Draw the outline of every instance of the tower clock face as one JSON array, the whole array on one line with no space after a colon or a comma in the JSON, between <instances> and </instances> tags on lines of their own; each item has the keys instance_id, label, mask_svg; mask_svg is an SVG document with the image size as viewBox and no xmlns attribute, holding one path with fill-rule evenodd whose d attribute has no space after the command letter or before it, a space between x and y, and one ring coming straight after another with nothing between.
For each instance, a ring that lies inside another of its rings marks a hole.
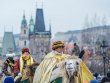
<instances>
[{"instance_id":1,"label":"tower clock face","mask_svg":"<svg viewBox=\"0 0 110 83\"><path fill-rule=\"evenodd\" d=\"M32 24L30 27L30 31L33 32L34 30L34 26Z\"/></svg>"}]
</instances>

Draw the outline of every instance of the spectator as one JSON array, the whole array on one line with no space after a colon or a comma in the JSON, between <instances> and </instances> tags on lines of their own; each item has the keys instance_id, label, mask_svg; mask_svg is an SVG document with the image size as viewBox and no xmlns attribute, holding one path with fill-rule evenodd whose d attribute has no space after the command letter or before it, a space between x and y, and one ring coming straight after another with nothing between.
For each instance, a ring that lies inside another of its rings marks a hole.
<instances>
[{"instance_id":1,"label":"spectator","mask_svg":"<svg viewBox=\"0 0 110 83\"><path fill-rule=\"evenodd\" d=\"M4 83L14 83L14 78L12 76L8 76L4 79Z\"/></svg>"},{"instance_id":2,"label":"spectator","mask_svg":"<svg viewBox=\"0 0 110 83\"><path fill-rule=\"evenodd\" d=\"M75 43L74 42L74 47L72 51L72 54L76 54L74 55L79 56L80 51L79 46Z\"/></svg>"},{"instance_id":3,"label":"spectator","mask_svg":"<svg viewBox=\"0 0 110 83\"><path fill-rule=\"evenodd\" d=\"M101 83L109 82L108 78L107 77L103 77L101 81Z\"/></svg>"},{"instance_id":4,"label":"spectator","mask_svg":"<svg viewBox=\"0 0 110 83\"><path fill-rule=\"evenodd\" d=\"M98 73L94 73L94 76L97 80L98 76Z\"/></svg>"},{"instance_id":5,"label":"spectator","mask_svg":"<svg viewBox=\"0 0 110 83\"><path fill-rule=\"evenodd\" d=\"M80 51L79 58L81 58L83 60L86 65L88 65L89 61L90 61L89 58L91 53L91 49L86 46L84 47L83 48L81 52Z\"/></svg>"},{"instance_id":6,"label":"spectator","mask_svg":"<svg viewBox=\"0 0 110 83\"><path fill-rule=\"evenodd\" d=\"M107 75L108 80L110 83L110 72L108 72Z\"/></svg>"},{"instance_id":7,"label":"spectator","mask_svg":"<svg viewBox=\"0 0 110 83\"><path fill-rule=\"evenodd\" d=\"M84 56L85 55L90 55L91 54L90 49L89 47L88 49L87 45L85 48L84 46L82 50L79 54L79 58L82 58L83 60Z\"/></svg>"},{"instance_id":8,"label":"spectator","mask_svg":"<svg viewBox=\"0 0 110 83\"><path fill-rule=\"evenodd\" d=\"M82 50L79 55L79 58L83 59L82 58L83 56L85 52L86 51Z\"/></svg>"},{"instance_id":9,"label":"spectator","mask_svg":"<svg viewBox=\"0 0 110 83\"><path fill-rule=\"evenodd\" d=\"M2 71L3 74L5 74L5 76L14 76L14 67L13 69L14 65L14 61L13 57L9 56L11 57L8 56L8 57L3 64Z\"/></svg>"},{"instance_id":10,"label":"spectator","mask_svg":"<svg viewBox=\"0 0 110 83\"><path fill-rule=\"evenodd\" d=\"M21 73L17 73L19 74L14 78L15 83L20 83L20 82L22 78L22 74Z\"/></svg>"},{"instance_id":11,"label":"spectator","mask_svg":"<svg viewBox=\"0 0 110 83\"><path fill-rule=\"evenodd\" d=\"M91 80L90 83L98 83L98 81L96 80Z\"/></svg>"}]
</instances>

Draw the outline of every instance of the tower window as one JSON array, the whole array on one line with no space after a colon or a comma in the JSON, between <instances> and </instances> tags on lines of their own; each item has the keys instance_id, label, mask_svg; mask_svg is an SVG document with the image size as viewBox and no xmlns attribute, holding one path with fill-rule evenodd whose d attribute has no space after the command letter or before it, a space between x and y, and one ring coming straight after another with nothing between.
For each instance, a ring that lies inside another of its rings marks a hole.
<instances>
[{"instance_id":1,"label":"tower window","mask_svg":"<svg viewBox=\"0 0 110 83\"><path fill-rule=\"evenodd\" d=\"M24 30L24 34L26 34L26 30Z\"/></svg>"},{"instance_id":2,"label":"tower window","mask_svg":"<svg viewBox=\"0 0 110 83\"><path fill-rule=\"evenodd\" d=\"M26 41L24 41L24 46L26 46Z\"/></svg>"}]
</instances>

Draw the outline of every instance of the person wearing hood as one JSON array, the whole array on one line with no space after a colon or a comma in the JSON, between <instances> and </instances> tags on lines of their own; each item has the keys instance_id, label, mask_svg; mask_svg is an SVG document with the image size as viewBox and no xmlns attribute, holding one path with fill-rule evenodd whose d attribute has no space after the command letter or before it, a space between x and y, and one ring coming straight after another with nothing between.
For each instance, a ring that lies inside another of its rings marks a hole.
<instances>
[{"instance_id":1,"label":"person wearing hood","mask_svg":"<svg viewBox=\"0 0 110 83\"><path fill-rule=\"evenodd\" d=\"M4 79L4 83L14 83L14 78L12 76L8 76Z\"/></svg>"}]
</instances>

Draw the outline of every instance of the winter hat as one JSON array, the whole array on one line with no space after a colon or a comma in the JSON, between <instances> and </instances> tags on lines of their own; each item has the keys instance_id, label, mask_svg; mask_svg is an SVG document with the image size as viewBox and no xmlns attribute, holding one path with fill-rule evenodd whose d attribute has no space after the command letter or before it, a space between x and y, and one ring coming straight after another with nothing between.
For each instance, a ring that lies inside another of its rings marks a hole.
<instances>
[{"instance_id":1,"label":"winter hat","mask_svg":"<svg viewBox=\"0 0 110 83\"><path fill-rule=\"evenodd\" d=\"M22 50L22 54L25 54L23 53L28 52L30 55L30 52L28 48L23 48Z\"/></svg>"},{"instance_id":2,"label":"winter hat","mask_svg":"<svg viewBox=\"0 0 110 83\"><path fill-rule=\"evenodd\" d=\"M54 50L60 47L63 47L64 49L64 42L60 41L57 41L53 43L52 46L53 51Z\"/></svg>"},{"instance_id":3,"label":"winter hat","mask_svg":"<svg viewBox=\"0 0 110 83\"><path fill-rule=\"evenodd\" d=\"M4 79L4 83L14 83L14 78L12 76L8 76Z\"/></svg>"},{"instance_id":4,"label":"winter hat","mask_svg":"<svg viewBox=\"0 0 110 83\"><path fill-rule=\"evenodd\" d=\"M90 83L98 83L98 81L96 80L91 80Z\"/></svg>"}]
</instances>

